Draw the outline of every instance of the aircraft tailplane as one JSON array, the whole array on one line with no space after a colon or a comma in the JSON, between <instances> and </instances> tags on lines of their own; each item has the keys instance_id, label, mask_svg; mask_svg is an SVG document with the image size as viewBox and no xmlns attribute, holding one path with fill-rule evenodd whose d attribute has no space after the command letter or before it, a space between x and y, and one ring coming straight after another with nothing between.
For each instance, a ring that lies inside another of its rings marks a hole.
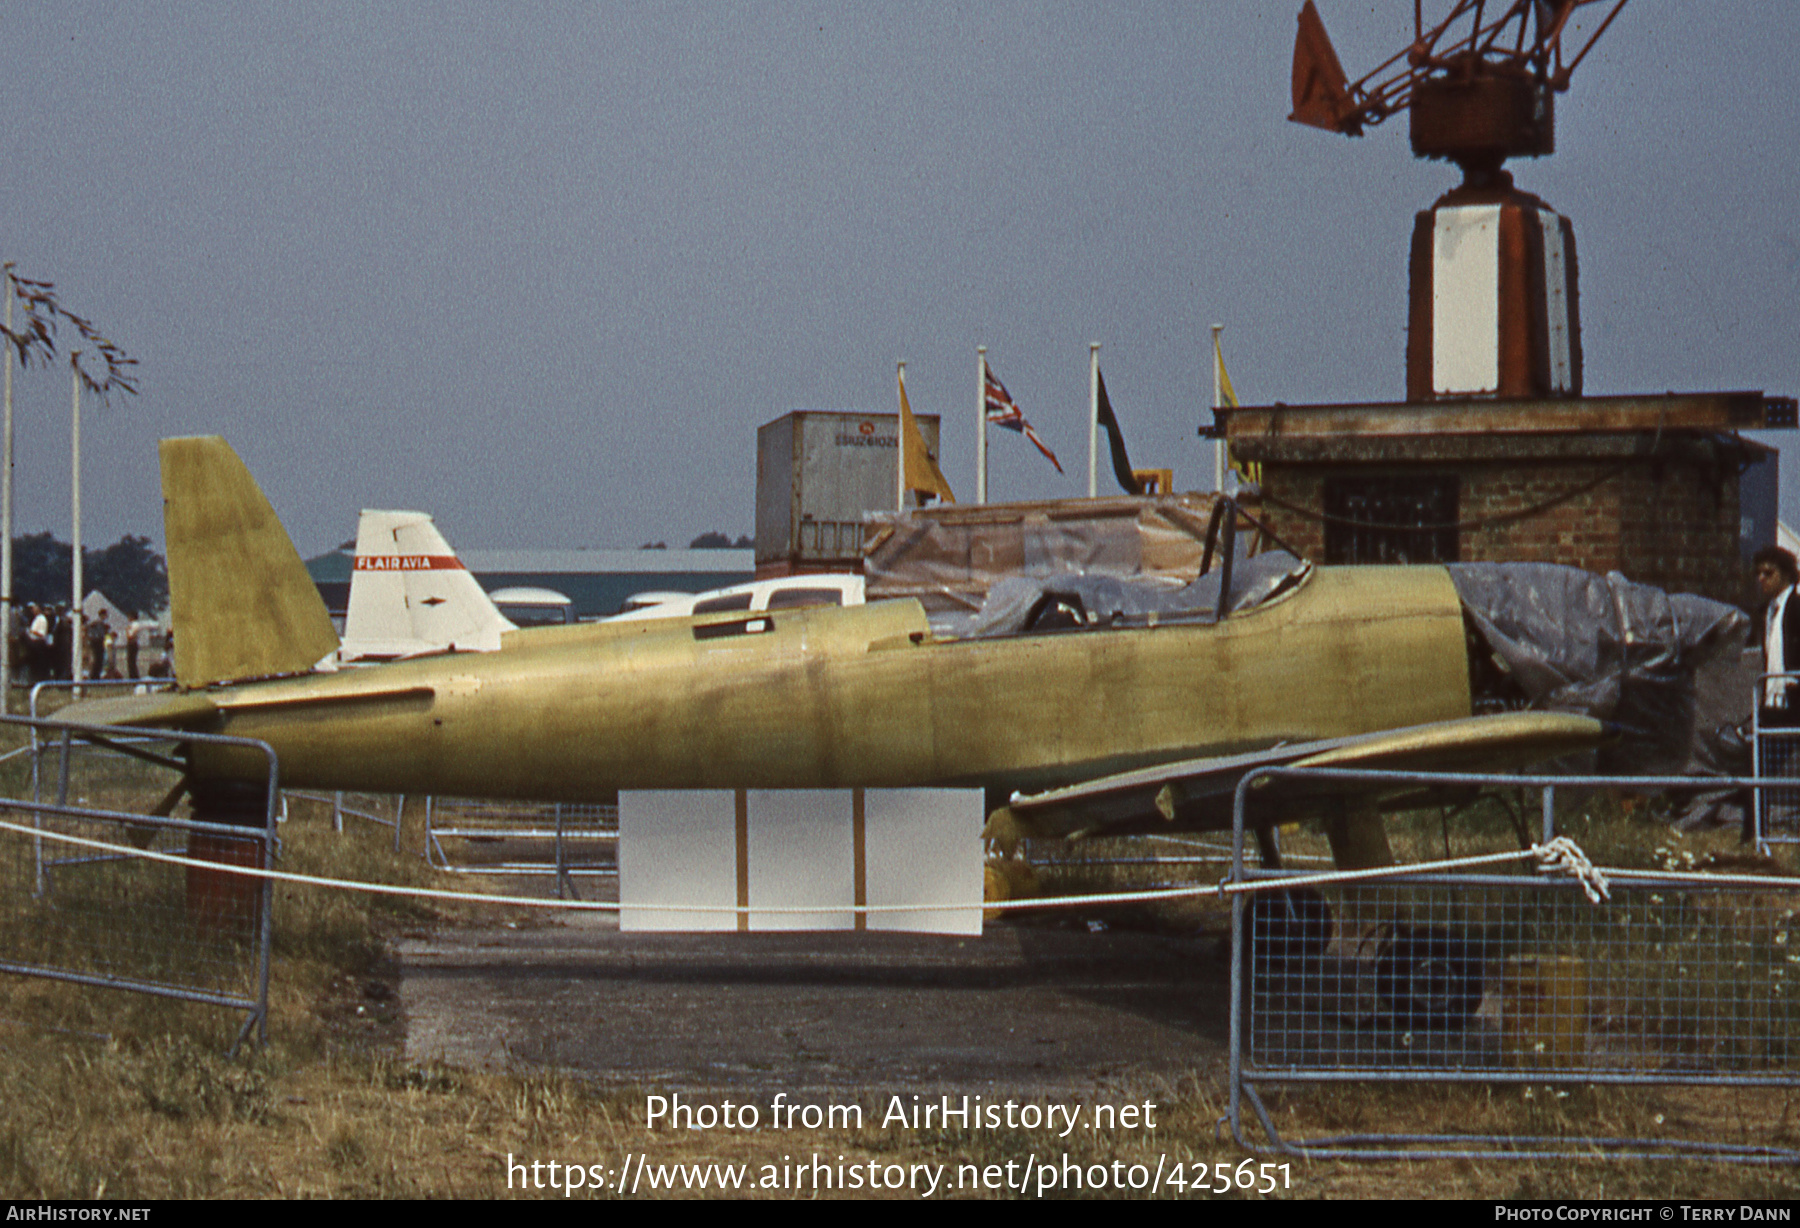
<instances>
[{"instance_id":1,"label":"aircraft tailplane","mask_svg":"<svg viewBox=\"0 0 1800 1228\"><path fill-rule=\"evenodd\" d=\"M164 439L160 449L176 678L184 688L251 678L306 672L339 646L329 614L293 544L248 469L223 438L214 436Z\"/></svg>"}]
</instances>

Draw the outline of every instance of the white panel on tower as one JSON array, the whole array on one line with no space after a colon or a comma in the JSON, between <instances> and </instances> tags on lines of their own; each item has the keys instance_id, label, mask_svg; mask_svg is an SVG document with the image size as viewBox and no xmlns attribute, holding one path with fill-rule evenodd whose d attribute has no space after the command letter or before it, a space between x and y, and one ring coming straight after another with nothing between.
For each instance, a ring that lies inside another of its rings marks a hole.
<instances>
[{"instance_id":1,"label":"white panel on tower","mask_svg":"<svg viewBox=\"0 0 1800 1228\"><path fill-rule=\"evenodd\" d=\"M1433 240L1433 388L1437 393L1458 394L1494 393L1499 387L1499 289L1498 285L1500 205L1442 207L1436 210Z\"/></svg>"},{"instance_id":2,"label":"white panel on tower","mask_svg":"<svg viewBox=\"0 0 1800 1228\"><path fill-rule=\"evenodd\" d=\"M1545 304L1548 332L1549 381L1552 392L1568 392L1572 390L1571 333L1568 297L1568 278L1562 221L1559 215L1549 210L1538 210L1537 215L1543 231L1544 273L1546 292Z\"/></svg>"}]
</instances>

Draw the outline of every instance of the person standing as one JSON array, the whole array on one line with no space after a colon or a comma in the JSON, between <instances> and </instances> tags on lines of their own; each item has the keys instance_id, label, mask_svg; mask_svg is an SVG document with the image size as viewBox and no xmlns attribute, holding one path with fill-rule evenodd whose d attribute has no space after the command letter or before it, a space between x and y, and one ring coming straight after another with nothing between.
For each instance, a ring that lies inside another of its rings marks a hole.
<instances>
[{"instance_id":1,"label":"person standing","mask_svg":"<svg viewBox=\"0 0 1800 1228\"><path fill-rule=\"evenodd\" d=\"M55 608L55 620L51 631L52 643L54 676L62 681L74 678L74 665L81 646L75 642L73 615L67 607L59 603Z\"/></svg>"},{"instance_id":2,"label":"person standing","mask_svg":"<svg viewBox=\"0 0 1800 1228\"><path fill-rule=\"evenodd\" d=\"M1765 604L1755 627L1763 650L1764 673L1770 675L1800 673L1800 601L1793 600L1800 569L1792 552L1772 545L1757 551L1752 561L1756 584ZM1770 678L1764 680L1758 699L1761 725L1779 727L1800 724L1800 683L1795 678Z\"/></svg>"},{"instance_id":3,"label":"person standing","mask_svg":"<svg viewBox=\"0 0 1800 1228\"><path fill-rule=\"evenodd\" d=\"M102 609L96 618L85 622L84 627L86 642L84 657L83 678L98 679L104 676L106 661L106 648L110 633L108 614Z\"/></svg>"},{"instance_id":4,"label":"person standing","mask_svg":"<svg viewBox=\"0 0 1800 1228\"><path fill-rule=\"evenodd\" d=\"M1762 648L1764 676L1757 697L1756 774L1765 777L1789 777L1797 774L1796 737L1790 730L1800 725L1800 680L1776 676L1800 674L1800 599L1795 596L1796 581L1800 579L1800 566L1791 552L1772 545L1756 552L1752 561L1755 582L1765 604L1752 629ZM1758 789L1758 804L1745 809L1743 839L1746 844L1758 838L1758 828L1792 822L1800 797L1793 788Z\"/></svg>"},{"instance_id":5,"label":"person standing","mask_svg":"<svg viewBox=\"0 0 1800 1228\"><path fill-rule=\"evenodd\" d=\"M26 635L27 641L28 680L32 685L45 680L53 675L53 654L50 617L45 609L34 603L29 608L30 619Z\"/></svg>"}]
</instances>

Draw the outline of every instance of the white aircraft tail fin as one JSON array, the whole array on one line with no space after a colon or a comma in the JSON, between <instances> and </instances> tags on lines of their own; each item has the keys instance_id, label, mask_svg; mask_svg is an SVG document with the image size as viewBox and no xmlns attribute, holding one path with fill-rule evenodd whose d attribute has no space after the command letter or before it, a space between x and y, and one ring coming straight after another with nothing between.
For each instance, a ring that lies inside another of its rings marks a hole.
<instances>
[{"instance_id":1,"label":"white aircraft tail fin","mask_svg":"<svg viewBox=\"0 0 1800 1228\"><path fill-rule=\"evenodd\" d=\"M430 516L420 512L364 510L359 523L341 659L345 661L378 660L441 651L496 651L505 632L517 629L500 612L439 533Z\"/></svg>"}]
</instances>

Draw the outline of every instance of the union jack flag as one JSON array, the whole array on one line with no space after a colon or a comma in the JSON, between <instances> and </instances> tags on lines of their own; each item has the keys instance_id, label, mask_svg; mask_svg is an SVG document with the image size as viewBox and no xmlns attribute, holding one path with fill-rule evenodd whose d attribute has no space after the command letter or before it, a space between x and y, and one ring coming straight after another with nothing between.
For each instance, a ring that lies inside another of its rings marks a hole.
<instances>
[{"instance_id":1,"label":"union jack flag","mask_svg":"<svg viewBox=\"0 0 1800 1228\"><path fill-rule=\"evenodd\" d=\"M1060 475L1064 472L1054 452L1044 444L1004 386L984 363L984 376L986 419L988 423L1023 434L1052 464Z\"/></svg>"}]
</instances>

